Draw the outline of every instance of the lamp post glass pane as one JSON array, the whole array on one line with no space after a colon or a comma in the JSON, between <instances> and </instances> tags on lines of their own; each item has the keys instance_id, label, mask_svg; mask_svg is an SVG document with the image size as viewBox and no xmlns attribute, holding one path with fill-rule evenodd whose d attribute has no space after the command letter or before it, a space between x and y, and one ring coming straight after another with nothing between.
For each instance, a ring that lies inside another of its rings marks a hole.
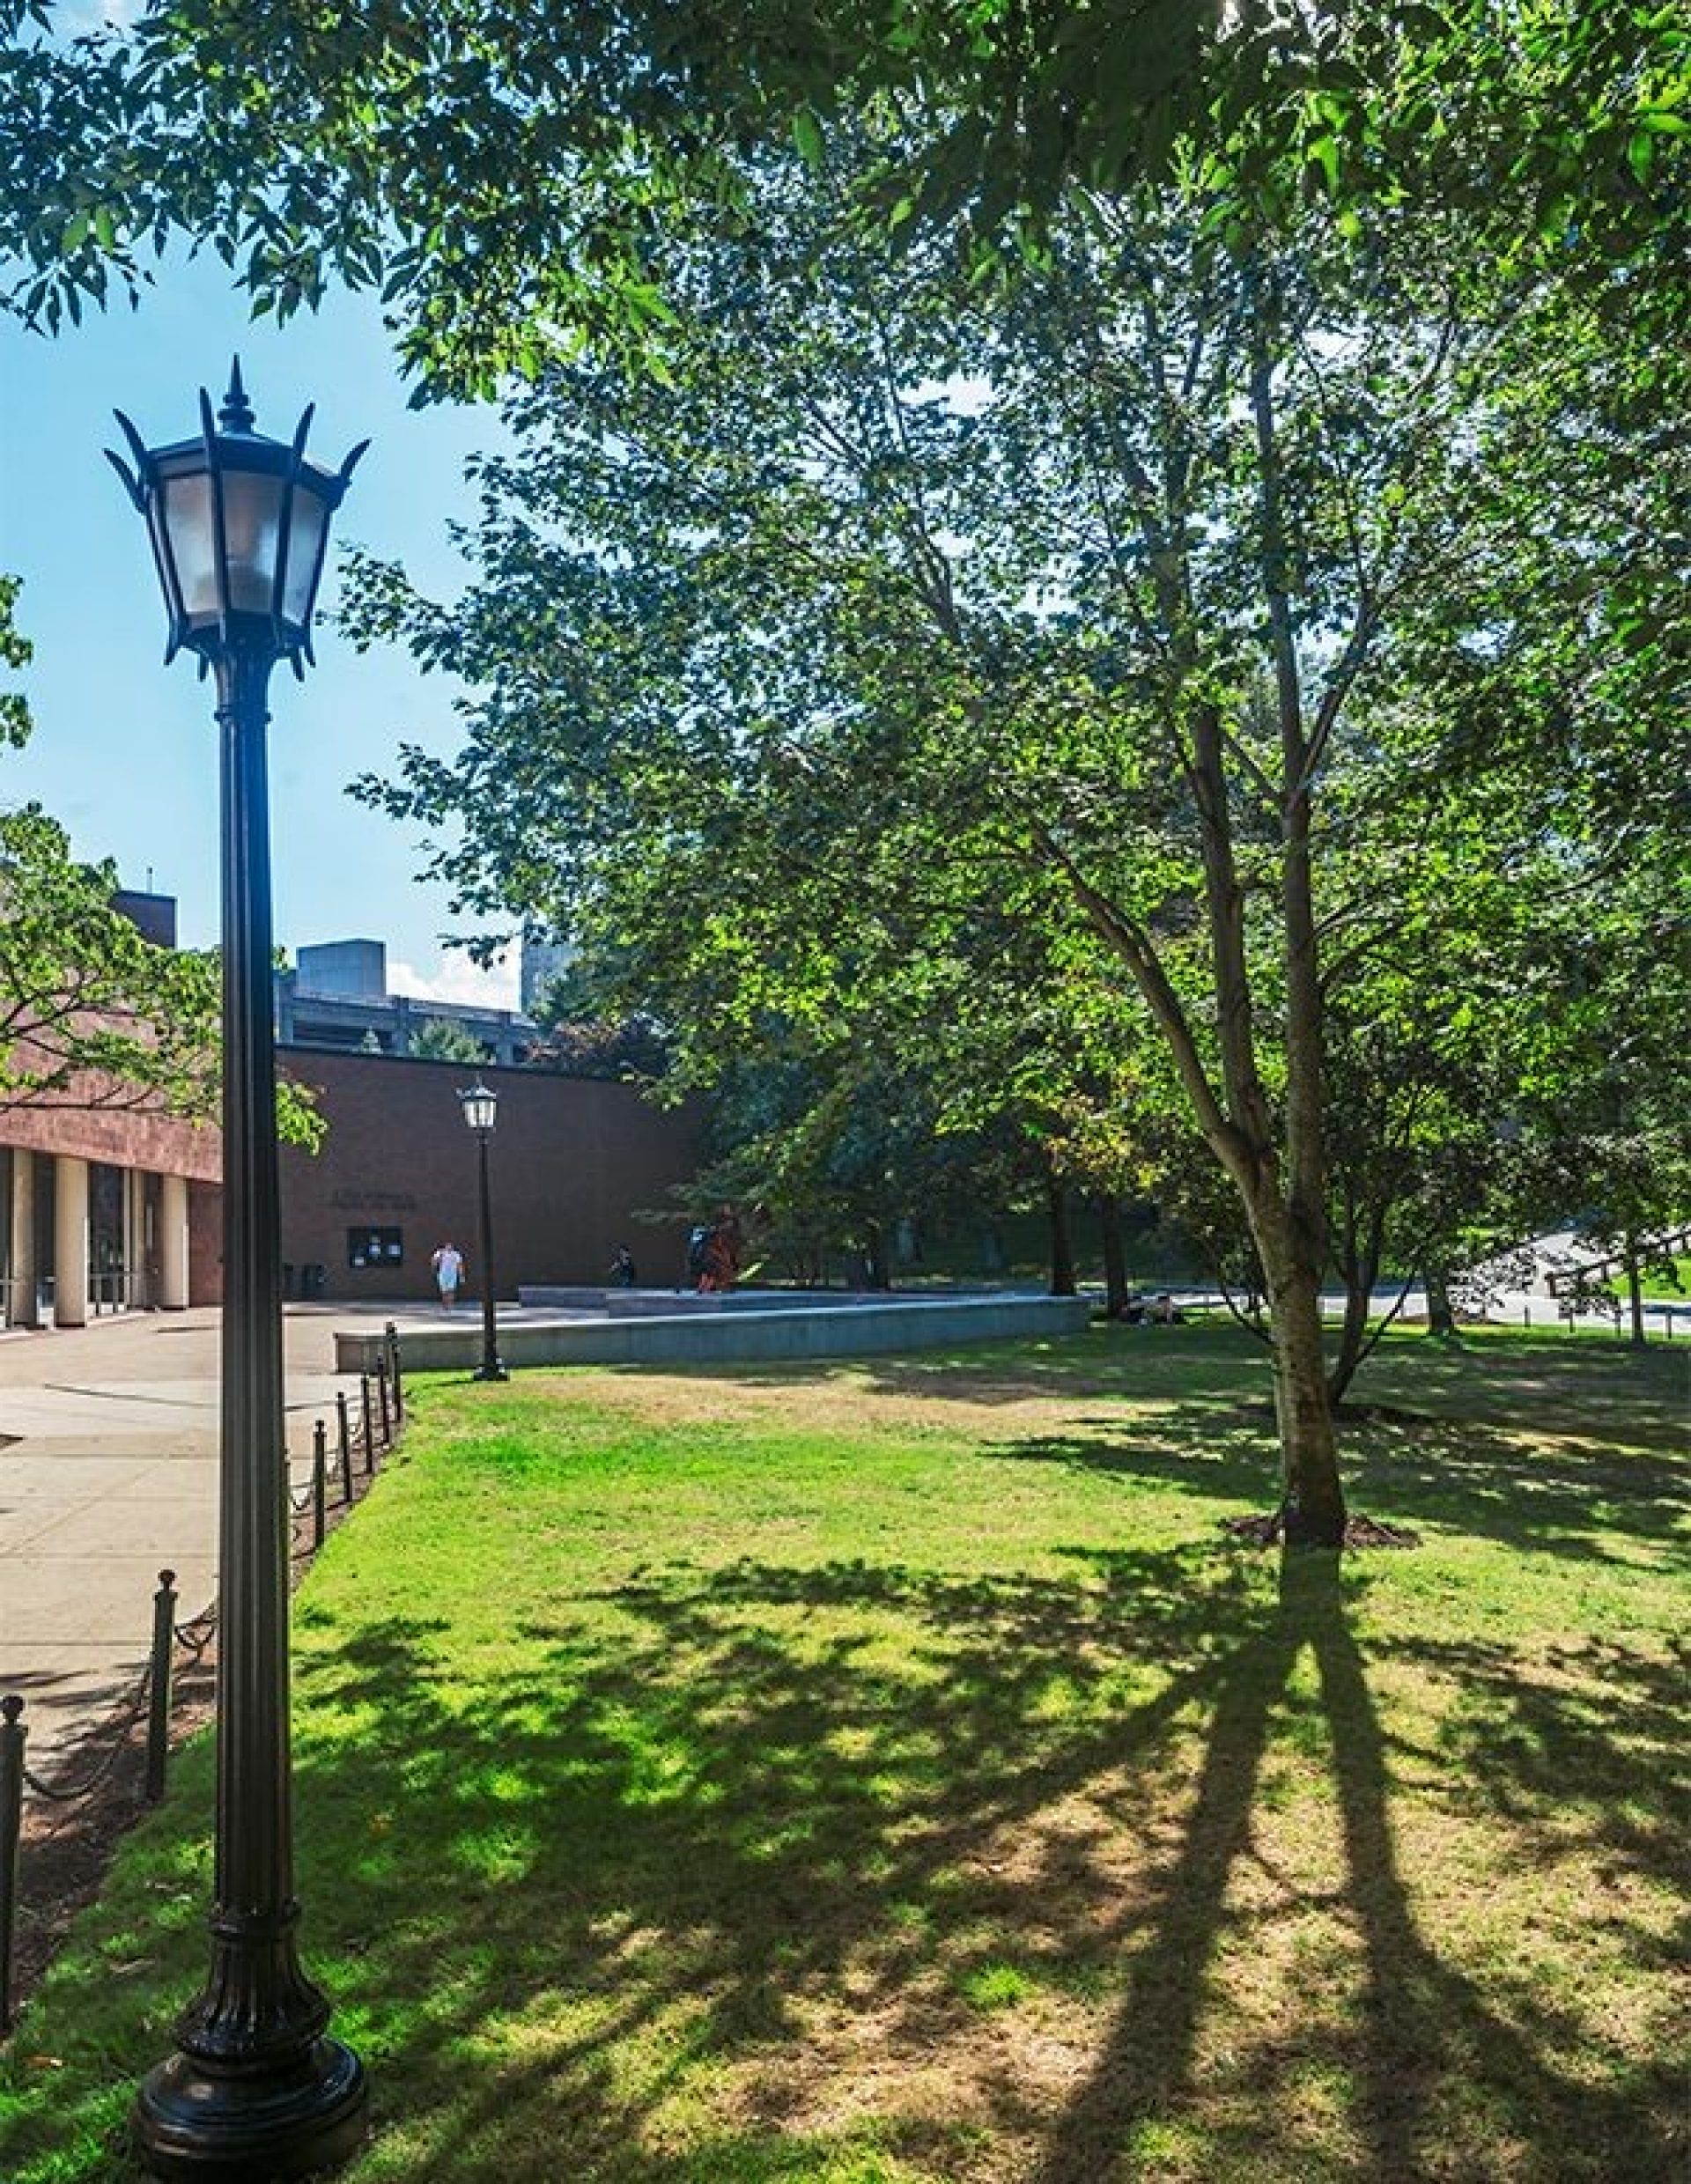
<instances>
[{"instance_id":1,"label":"lamp post glass pane","mask_svg":"<svg viewBox=\"0 0 1691 2184\"><path fill-rule=\"evenodd\" d=\"M228 607L236 613L266 614L270 610L280 546L280 520L286 481L279 475L227 467L222 472L223 513L229 587Z\"/></svg>"},{"instance_id":2,"label":"lamp post glass pane","mask_svg":"<svg viewBox=\"0 0 1691 2184\"><path fill-rule=\"evenodd\" d=\"M281 609L282 618L290 624L303 626L311 603L312 589L324 548L329 505L302 479L296 488L292 512L285 579Z\"/></svg>"},{"instance_id":3,"label":"lamp post glass pane","mask_svg":"<svg viewBox=\"0 0 1691 2184\"><path fill-rule=\"evenodd\" d=\"M466 1123L471 1130L480 1133L491 1132L496 1125L498 1097L494 1092L483 1085L478 1084L469 1091L461 1094Z\"/></svg>"},{"instance_id":4,"label":"lamp post glass pane","mask_svg":"<svg viewBox=\"0 0 1691 2184\"><path fill-rule=\"evenodd\" d=\"M220 610L218 587L217 549L210 476L206 470L162 479L163 519L169 552L181 587L183 611L191 623L216 619Z\"/></svg>"}]
</instances>

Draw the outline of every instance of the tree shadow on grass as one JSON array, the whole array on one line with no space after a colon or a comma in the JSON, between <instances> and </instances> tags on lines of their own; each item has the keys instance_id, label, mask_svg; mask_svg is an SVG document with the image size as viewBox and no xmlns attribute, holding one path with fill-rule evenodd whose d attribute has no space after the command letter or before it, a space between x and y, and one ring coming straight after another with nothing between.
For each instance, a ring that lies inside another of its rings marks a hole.
<instances>
[{"instance_id":1,"label":"tree shadow on grass","mask_svg":"<svg viewBox=\"0 0 1691 2184\"><path fill-rule=\"evenodd\" d=\"M1525 1431L1538 1429L1558 1435L1588 1433L1604 1441L1621 1440L1661 1449L1686 1446L1687 1398L1691 1390L1691 1347L1659 1346L1640 1352L1625 1344L1567 1344L1481 1339L1469 1343L1449 1344L1414 1339L1385 1345L1370 1359L1356 1385L1358 1400L1381 1395L1451 1416L1453 1412L1506 1420Z\"/></svg>"},{"instance_id":2,"label":"tree shadow on grass","mask_svg":"<svg viewBox=\"0 0 1691 2184\"><path fill-rule=\"evenodd\" d=\"M1384 1638L1375 1649L1383 1664L1403 1658L1454 1686L1458 1701L1443 1716L1432 1745L1419 1753L1436 1772L1452 1809L1499 1819L1533 1846L1533 1855L1547 1872L1565 1859L1593 1854L1602 1883L1634 1877L1684 1893L1691 1875L1691 1789L1683 1767L1686 1691L1691 1685L1691 1651L1681 1640L1658 1654L1607 1637L1553 1649L1543 1659L1526 1662L1509 1645L1460 1640Z\"/></svg>"},{"instance_id":3,"label":"tree shadow on grass","mask_svg":"<svg viewBox=\"0 0 1691 2184\"><path fill-rule=\"evenodd\" d=\"M1136 2126L1176 2110L1190 2082L1207 1974L1222 1937L1229 1878L1250 1847L1253 1802L1274 1712L1304 1648L1312 1655L1327 1725L1348 1878L1346 1893L1365 1952L1365 1996L1354 2059L1370 2177L1406 2180L1448 2172L1449 2143L1433 2146L1444 2092L1459 2080L1466 2107L1495 2119L1499 2146L1468 2145L1466 2173L1655 2180L1674 2175L1684 2155L1664 2121L1679 2111L1679 2075L1665 2062L1625 2090L1597 2082L1563 2044L1569 2031L1550 1998L1514 1994L1508 2015L1461 1971L1441 1960L1417 1927L1395 1850L1385 1733L1369 1687L1362 1654L1348 1622L1337 1556L1283 1550L1276 1618L1234 1654L1221 1684L1182 1847L1166 1876L1150 1932L1131 1960L1125 2003L1091 2075L1045 2145L1037 2184L1089 2184L1140 2173L1109 2151L1131 2144ZM1248 2164L1254 2135L1240 2130L1234 2158ZM1494 1773L1508 1770L1505 1746L1489 1752ZM1512 2166L1507 2144L1525 2154L1528 2166Z\"/></svg>"},{"instance_id":4,"label":"tree shadow on grass","mask_svg":"<svg viewBox=\"0 0 1691 2184\"><path fill-rule=\"evenodd\" d=\"M1331 1564L1289 1561L1272 1598L1259 1567L1191 1549L1089 1553L1075 1576L977 1578L889 1563L666 1565L473 1649L427 1615L354 1625L342 1650L304 1649L298 1766L306 1960L337 1996L338 2025L370 2062L381 2175L476 2184L768 2184L823 2174L860 2124L829 2110L831 2087L858 2085L865 2178L890 2153L929 2178L972 2179L983 2114L1021 2165L997 2173L1077 2184L1122 2175L1135 2125L1185 2101L1231 1872L1248 1848L1269 1743L1294 1662L1311 1650L1330 1725L1354 1912L1367 1944L1364 2029L1336 2060L1355 2074L1377 2174L1411 2176L1438 2097L1456 2077L1475 2078L1543 2174L1666 2175L1641 2107L1557 2068L1546 2029L1503 2020L1418 1934L1393 1861L1384 1738ZM1123 1996L1085 2089L1060 2112L1049 2091L986 2079L968 2116L929 2093L899 2107L901 2073L980 2044L965 1981L1010 1947L1054 1990ZM1291 2090L1267 2082L1247 2147L1265 2176L1311 2175ZM93 1961L52 2003L67 2024L106 1976ZM1506 1786L1514 1747L1478 1721L1475 1750ZM185 1914L164 1979L200 1957ZM87 2177L130 2174L114 2151Z\"/></svg>"},{"instance_id":5,"label":"tree shadow on grass","mask_svg":"<svg viewBox=\"0 0 1691 2184\"><path fill-rule=\"evenodd\" d=\"M1691 1468L1667 1457L1571 1441L1548 1443L1489 1423L1398 1415L1350 1420L1340 1427L1340 1460L1351 1502L1373 1516L1428 1524L1553 1554L1624 1562L1628 1544L1668 1546L1691 1520ZM1270 1424L1253 1411L1178 1404L1158 1413L1153 1431L1126 1433L1108 1417L1080 1421L1081 1431L1006 1442L993 1451L1001 1458L1053 1464L1159 1483L1207 1496L1227 1495L1260 1502L1272 1497L1275 1463Z\"/></svg>"},{"instance_id":6,"label":"tree shadow on grass","mask_svg":"<svg viewBox=\"0 0 1691 2184\"><path fill-rule=\"evenodd\" d=\"M360 1634L357 1664L317 1680L315 1705L354 1704L373 1679L384 1693L381 1742L403 1762L406 1805L351 1877L374 1978L362 1998L443 1994L452 2005L377 2025L392 2084L404 2085L407 2134L433 2142L456 2177L670 2175L634 2150L681 2070L783 2055L763 2106L774 2116L793 2104L792 2059L846 1993L894 2045L920 2046L930 2013L968 2014L934 1980L932 1928L949 1934L990 1913L999 1889L978 1862L986 1848L1109 1769L1148 1767L1205 1701L1229 1642L1254 1612L1237 1574L1148 1554L1108 1590L1060 1581L978 1580L855 1562L805 1571L746 1561L710 1572L669 1567L602 1597L618 1628L527 1626L521 1638L545 1649L541 1671L487 1684L474 1711L459 1715L400 1626ZM450 2065L474 2025L542 2017L563 2004L570 2030L532 2069L506 2058L480 2082ZM1121 1662L1175 1654L1187 1664L1146 1676L1141 1693L1066 1725L1047 1713L1054 1662L1073 1659L1083 1686L1119 1674ZM557 2168L524 2170L506 2125L525 2103L558 2135ZM739 2168L677 2163L675 2175L786 2175L791 2121L771 2124L765 2167L745 2142ZM419 1863L453 1902L452 1920L417 1915ZM416 1840L445 1819L445 1840L420 1861ZM302 1756L301 1797L311 1801L316 1761Z\"/></svg>"}]
</instances>

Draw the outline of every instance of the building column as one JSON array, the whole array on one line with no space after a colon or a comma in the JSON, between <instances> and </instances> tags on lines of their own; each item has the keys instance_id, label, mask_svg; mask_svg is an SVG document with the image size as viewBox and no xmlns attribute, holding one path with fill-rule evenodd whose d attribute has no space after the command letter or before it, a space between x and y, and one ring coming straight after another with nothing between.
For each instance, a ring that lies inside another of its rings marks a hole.
<instances>
[{"instance_id":1,"label":"building column","mask_svg":"<svg viewBox=\"0 0 1691 2184\"><path fill-rule=\"evenodd\" d=\"M13 1148L11 1156L12 1195L10 1214L9 1263L11 1279L7 1320L11 1324L33 1328L37 1323L38 1273L35 1251L35 1195L37 1175L34 1153L26 1149Z\"/></svg>"},{"instance_id":2,"label":"building column","mask_svg":"<svg viewBox=\"0 0 1691 2184\"><path fill-rule=\"evenodd\" d=\"M152 1308L154 1285L149 1274L146 1213L147 1199L147 1173L140 1169L128 1169L125 1173L124 1195L125 1242L125 1304L129 1310Z\"/></svg>"},{"instance_id":3,"label":"building column","mask_svg":"<svg viewBox=\"0 0 1691 2184\"><path fill-rule=\"evenodd\" d=\"M55 1324L63 1327L80 1327L87 1323L90 1269L89 1189L88 1162L60 1154L55 1160L54 1310Z\"/></svg>"},{"instance_id":4,"label":"building column","mask_svg":"<svg viewBox=\"0 0 1691 2184\"><path fill-rule=\"evenodd\" d=\"M161 1178L159 1250L160 1274L159 1305L166 1310L181 1310L188 1305L189 1261L188 1190L186 1177L166 1173Z\"/></svg>"}]
</instances>

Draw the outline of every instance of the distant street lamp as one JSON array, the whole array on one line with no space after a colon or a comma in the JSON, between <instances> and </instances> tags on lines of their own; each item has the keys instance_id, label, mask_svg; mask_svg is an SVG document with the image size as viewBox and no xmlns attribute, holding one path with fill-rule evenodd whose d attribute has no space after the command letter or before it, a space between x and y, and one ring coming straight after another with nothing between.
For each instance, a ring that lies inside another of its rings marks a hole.
<instances>
[{"instance_id":1,"label":"distant street lamp","mask_svg":"<svg viewBox=\"0 0 1691 2184\"><path fill-rule=\"evenodd\" d=\"M459 1093L464 1120L478 1140L483 1327L483 1356L473 1377L484 1381L504 1381L509 1376L498 1354L488 1156L489 1143L497 1124L498 1095L478 1079L474 1086Z\"/></svg>"},{"instance_id":2,"label":"distant street lamp","mask_svg":"<svg viewBox=\"0 0 1691 2184\"><path fill-rule=\"evenodd\" d=\"M237 361L218 417L203 389L199 437L151 451L120 411L135 469L110 456L148 526L169 621L166 663L187 648L215 675L220 741L223 1001L224 1292L221 1335L217 1827L211 1968L203 1991L178 2024L179 2048L143 2081L133 2119L137 2150L164 2177L228 2180L298 2176L344 2160L363 2133L367 2087L359 2058L327 2033L330 2006L299 1964L293 1889L289 1721L287 1485L283 1398L280 1237L272 1018L272 941L265 729L269 675L284 658L302 681L329 525L365 442L334 472L306 459L308 407L290 445L257 433Z\"/></svg>"}]
</instances>

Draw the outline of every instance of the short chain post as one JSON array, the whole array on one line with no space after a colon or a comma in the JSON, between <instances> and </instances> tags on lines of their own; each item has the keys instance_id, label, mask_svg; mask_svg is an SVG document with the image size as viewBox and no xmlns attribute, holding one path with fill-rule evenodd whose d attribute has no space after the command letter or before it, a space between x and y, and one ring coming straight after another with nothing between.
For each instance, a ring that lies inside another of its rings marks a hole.
<instances>
[{"instance_id":1,"label":"short chain post","mask_svg":"<svg viewBox=\"0 0 1691 2184\"><path fill-rule=\"evenodd\" d=\"M327 1475L328 1470L327 1430L325 1422L320 1418L314 1423L312 1497L314 1547L321 1549L325 1538L327 1526Z\"/></svg>"},{"instance_id":2,"label":"short chain post","mask_svg":"<svg viewBox=\"0 0 1691 2184\"><path fill-rule=\"evenodd\" d=\"M168 1753L176 1604L175 1573L168 1568L159 1572L159 1585L154 1602L144 1793L148 1803L158 1803L165 1793Z\"/></svg>"},{"instance_id":3,"label":"short chain post","mask_svg":"<svg viewBox=\"0 0 1691 2184\"><path fill-rule=\"evenodd\" d=\"M26 1705L21 1697L9 1694L0 1700L0 2036L12 2029L13 1944L18 1900L26 1729L20 1719Z\"/></svg>"},{"instance_id":4,"label":"short chain post","mask_svg":"<svg viewBox=\"0 0 1691 2184\"><path fill-rule=\"evenodd\" d=\"M395 1323L390 1321L386 1324L385 1334L396 1423L402 1423L404 1413L404 1398L402 1383L400 1340Z\"/></svg>"},{"instance_id":5,"label":"short chain post","mask_svg":"<svg viewBox=\"0 0 1691 2184\"><path fill-rule=\"evenodd\" d=\"M384 1350L378 1357L376 1374L381 1429L381 1442L384 1451L391 1449L393 1442L393 1427L387 1357Z\"/></svg>"},{"instance_id":6,"label":"short chain post","mask_svg":"<svg viewBox=\"0 0 1691 2184\"><path fill-rule=\"evenodd\" d=\"M343 1503L350 1504L352 1499L352 1471L351 1438L347 1396L344 1391L336 1391L336 1399L337 1414L338 1447Z\"/></svg>"},{"instance_id":7,"label":"short chain post","mask_svg":"<svg viewBox=\"0 0 1691 2184\"><path fill-rule=\"evenodd\" d=\"M361 1415L365 1472L367 1478L373 1472L374 1466L374 1442L371 1377L366 1370L360 1376Z\"/></svg>"}]
</instances>

